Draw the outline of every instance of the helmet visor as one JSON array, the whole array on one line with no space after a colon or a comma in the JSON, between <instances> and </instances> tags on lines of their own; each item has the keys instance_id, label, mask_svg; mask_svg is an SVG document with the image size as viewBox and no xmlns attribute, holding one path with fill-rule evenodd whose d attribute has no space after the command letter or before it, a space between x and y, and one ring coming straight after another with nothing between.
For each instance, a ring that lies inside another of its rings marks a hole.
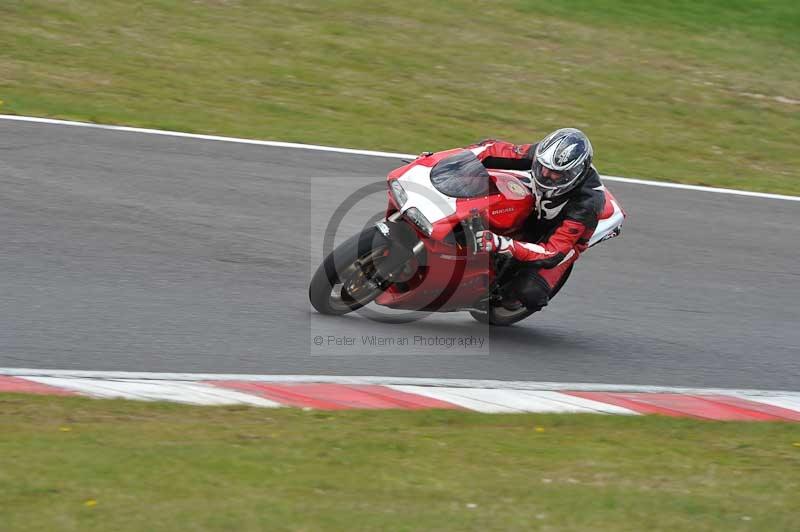
<instances>
[{"instance_id":1,"label":"helmet visor","mask_svg":"<svg viewBox=\"0 0 800 532\"><path fill-rule=\"evenodd\" d=\"M584 168L584 164L580 164L572 168L563 170L554 170L543 165L537 158L534 162L532 169L537 186L544 190L562 191L569 188L581 174Z\"/></svg>"}]
</instances>

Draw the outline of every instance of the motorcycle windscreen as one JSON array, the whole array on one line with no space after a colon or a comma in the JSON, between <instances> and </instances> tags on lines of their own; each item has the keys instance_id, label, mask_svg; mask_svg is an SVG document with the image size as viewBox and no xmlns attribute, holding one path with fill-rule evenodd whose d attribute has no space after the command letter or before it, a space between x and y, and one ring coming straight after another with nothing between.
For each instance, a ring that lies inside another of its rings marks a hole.
<instances>
[{"instance_id":1,"label":"motorcycle windscreen","mask_svg":"<svg viewBox=\"0 0 800 532\"><path fill-rule=\"evenodd\" d=\"M467 150L447 158L439 162L431 169L430 178L432 185L441 193L448 196L458 198L470 198L497 193L497 190L487 170L473 152Z\"/></svg>"}]
</instances>

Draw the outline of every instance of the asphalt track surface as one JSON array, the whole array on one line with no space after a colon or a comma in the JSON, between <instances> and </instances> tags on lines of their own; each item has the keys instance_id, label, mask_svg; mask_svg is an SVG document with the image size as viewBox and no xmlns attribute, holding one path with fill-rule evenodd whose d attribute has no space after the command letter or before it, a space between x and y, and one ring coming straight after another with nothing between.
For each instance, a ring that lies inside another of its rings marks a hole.
<instances>
[{"instance_id":1,"label":"asphalt track surface","mask_svg":"<svg viewBox=\"0 0 800 532\"><path fill-rule=\"evenodd\" d=\"M490 331L464 313L435 315L405 324L382 323L361 316L331 317L316 315L307 300L307 284L320 259L321 237L330 215L343 199L359 186L380 181L400 160L29 123L0 122L0 367L187 372L406 376L800 390L800 233L800 203L619 183L609 184L630 215L622 237L592 248L578 264L573 278L547 309L515 327ZM348 236L384 207L385 198L380 194L362 200L350 211L338 234ZM364 345L364 335L386 340L387 346ZM482 346L458 346L466 338L485 341ZM445 344L433 347L418 344L419 337ZM329 336L354 345L328 345ZM318 335L326 340L321 347L313 343Z\"/></svg>"}]
</instances>

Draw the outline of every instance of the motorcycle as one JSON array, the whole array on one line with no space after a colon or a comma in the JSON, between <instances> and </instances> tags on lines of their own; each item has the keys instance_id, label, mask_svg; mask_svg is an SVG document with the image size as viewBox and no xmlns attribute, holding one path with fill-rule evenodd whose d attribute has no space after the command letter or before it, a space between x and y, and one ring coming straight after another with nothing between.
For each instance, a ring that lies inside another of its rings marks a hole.
<instances>
[{"instance_id":1,"label":"motorcycle","mask_svg":"<svg viewBox=\"0 0 800 532\"><path fill-rule=\"evenodd\" d=\"M483 229L514 237L537 207L537 196L532 192L530 172L486 169L473 152L464 148L434 153L427 152L387 175L388 203L385 218L344 242L326 256L312 278L309 288L309 297L313 307L322 314L343 315L372 303L394 309L434 312L468 311L478 322L498 326L511 325L531 315L533 311L509 301L510 296L505 288L511 277L513 259L478 251L476 233ZM589 241L590 247L620 234L625 214L616 199L606 190L606 204L596 230ZM571 272L571 267L551 293L551 298L559 291Z\"/></svg>"}]
</instances>

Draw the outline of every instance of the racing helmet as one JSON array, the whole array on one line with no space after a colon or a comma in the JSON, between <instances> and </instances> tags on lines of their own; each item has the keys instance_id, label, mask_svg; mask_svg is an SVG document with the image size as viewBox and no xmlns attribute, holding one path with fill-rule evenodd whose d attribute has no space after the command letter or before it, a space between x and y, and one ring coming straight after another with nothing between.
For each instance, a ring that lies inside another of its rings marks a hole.
<instances>
[{"instance_id":1,"label":"racing helmet","mask_svg":"<svg viewBox=\"0 0 800 532\"><path fill-rule=\"evenodd\" d=\"M537 191L545 198L556 198L569 192L582 183L590 171L593 154L593 148L587 136L579 130L574 128L562 128L551 133L538 143L533 160L532 173Z\"/></svg>"}]
</instances>

